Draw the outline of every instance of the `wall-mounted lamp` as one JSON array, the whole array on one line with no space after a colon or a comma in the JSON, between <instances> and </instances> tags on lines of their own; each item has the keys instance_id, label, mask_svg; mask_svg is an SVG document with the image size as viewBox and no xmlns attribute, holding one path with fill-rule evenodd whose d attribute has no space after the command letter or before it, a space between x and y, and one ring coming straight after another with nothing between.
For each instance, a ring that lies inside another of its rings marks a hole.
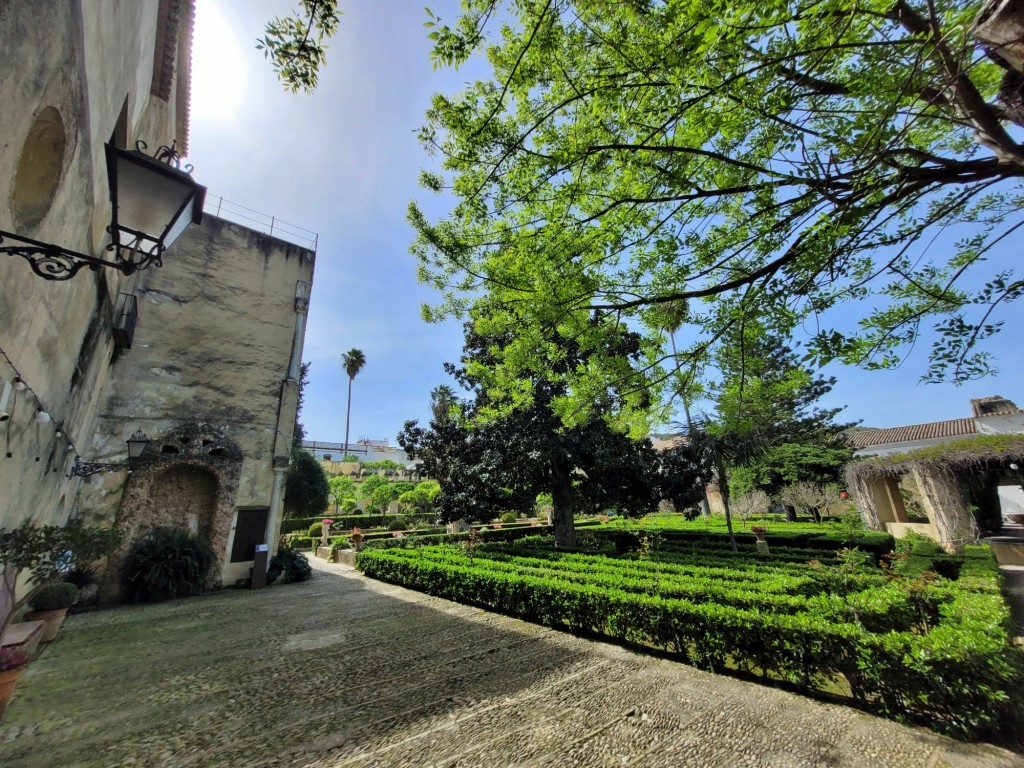
<instances>
[{"instance_id":1,"label":"wall-mounted lamp","mask_svg":"<svg viewBox=\"0 0 1024 768\"><path fill-rule=\"evenodd\" d=\"M106 265L128 275L152 265L161 266L163 253L191 223L200 223L206 189L191 178L192 166L187 164L183 170L174 144L160 147L155 157L145 154L146 143L138 141L135 150L125 150L109 144L105 145L112 213L112 220L108 230L112 239L106 250L114 252L114 260L102 259L0 230L0 252L23 256L37 275L49 280L68 280L86 265L95 270ZM6 240L18 241L19 245L1 245Z\"/></svg>"},{"instance_id":2,"label":"wall-mounted lamp","mask_svg":"<svg viewBox=\"0 0 1024 768\"><path fill-rule=\"evenodd\" d=\"M51 419L50 415L40 406L38 406L36 411L34 419L36 423L42 424L45 423L49 423Z\"/></svg>"},{"instance_id":3,"label":"wall-mounted lamp","mask_svg":"<svg viewBox=\"0 0 1024 768\"><path fill-rule=\"evenodd\" d=\"M123 463L83 462L77 458L68 477L88 477L102 472L126 469L131 467L132 462L140 458L150 442L147 436L140 429L127 440L129 462Z\"/></svg>"}]
</instances>

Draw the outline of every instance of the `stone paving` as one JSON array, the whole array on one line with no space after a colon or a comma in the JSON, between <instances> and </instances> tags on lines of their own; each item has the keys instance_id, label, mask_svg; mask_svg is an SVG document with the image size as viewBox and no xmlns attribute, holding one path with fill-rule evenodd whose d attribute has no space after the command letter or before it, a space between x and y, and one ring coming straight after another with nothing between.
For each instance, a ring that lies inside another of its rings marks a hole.
<instances>
[{"instance_id":1,"label":"stone paving","mask_svg":"<svg viewBox=\"0 0 1024 768\"><path fill-rule=\"evenodd\" d=\"M1024 766L1024 757L989 745L968 744L778 690L724 677L368 580L349 568L317 562L314 581L253 592L228 590L211 596L153 606L120 608L70 617L59 639L24 674L0 731L1 768L63 768L73 766L300 766L304 768L351 766L666 766L858 766L912 768Z\"/></svg>"}]
</instances>

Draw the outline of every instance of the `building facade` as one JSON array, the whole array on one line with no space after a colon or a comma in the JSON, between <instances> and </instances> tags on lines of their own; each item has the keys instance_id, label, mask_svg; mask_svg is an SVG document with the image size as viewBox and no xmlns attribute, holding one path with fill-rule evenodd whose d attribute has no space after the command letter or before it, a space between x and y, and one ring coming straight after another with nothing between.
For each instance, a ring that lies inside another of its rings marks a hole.
<instances>
[{"instance_id":1,"label":"building facade","mask_svg":"<svg viewBox=\"0 0 1024 768\"><path fill-rule=\"evenodd\" d=\"M162 264L127 275L113 268L84 269L68 280L45 280L15 251L0 252L0 527L80 521L122 527L128 534L124 549L156 524L188 528L209 540L219 560L214 580L225 585L247 576L255 543L275 544L296 407L305 318L314 266L315 252L208 215L192 226L168 249ZM152 152L165 145L187 155L191 36L195 0L44 0L0 5L0 96L0 231L107 260L112 207L105 144ZM141 430L150 440L142 457L128 466L126 439ZM74 471L87 461L126 465L82 477ZM16 241L8 236L0 246L10 248Z\"/></svg>"}]
</instances>

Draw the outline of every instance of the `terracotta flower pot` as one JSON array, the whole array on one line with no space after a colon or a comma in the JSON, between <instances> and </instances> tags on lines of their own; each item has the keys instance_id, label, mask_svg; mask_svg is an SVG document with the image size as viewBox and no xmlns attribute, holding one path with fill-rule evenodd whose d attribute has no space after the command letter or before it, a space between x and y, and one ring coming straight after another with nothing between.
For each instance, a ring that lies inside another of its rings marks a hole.
<instances>
[{"instance_id":1,"label":"terracotta flower pot","mask_svg":"<svg viewBox=\"0 0 1024 768\"><path fill-rule=\"evenodd\" d=\"M47 643L53 641L58 633L67 614L68 608L63 608L49 611L40 611L28 612L24 615L26 620L35 621L42 621L46 622L42 632L41 643Z\"/></svg>"},{"instance_id":2,"label":"terracotta flower pot","mask_svg":"<svg viewBox=\"0 0 1024 768\"><path fill-rule=\"evenodd\" d=\"M28 665L22 665L22 666L4 671L0 671L0 722L3 719L7 706L13 695L14 690L21 673Z\"/></svg>"}]
</instances>

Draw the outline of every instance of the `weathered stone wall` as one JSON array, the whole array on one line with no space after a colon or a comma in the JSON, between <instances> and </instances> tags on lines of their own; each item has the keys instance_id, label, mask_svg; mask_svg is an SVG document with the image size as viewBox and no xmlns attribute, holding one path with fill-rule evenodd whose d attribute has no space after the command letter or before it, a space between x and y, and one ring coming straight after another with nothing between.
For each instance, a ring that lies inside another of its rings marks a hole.
<instances>
[{"instance_id":1,"label":"weathered stone wall","mask_svg":"<svg viewBox=\"0 0 1024 768\"><path fill-rule=\"evenodd\" d=\"M215 531L210 541L219 558L218 575L226 585L246 576L252 561L228 564L237 507L272 507L275 459L287 461L297 402L297 382L289 379L291 359L302 351L293 349L297 316L296 283L312 281L313 257L312 252L207 215L200 226L192 226L170 250L163 267L140 273L137 289L139 315L133 347L119 356L113 368L111 393L103 409L94 446L98 455L116 454L130 434L141 427L153 442L150 451L189 424L198 423L238 448L236 473L230 480L220 471ZM133 475L125 494L117 478L94 479L79 497L79 507L93 520L131 521L152 511L148 497L158 469L148 466ZM173 455L161 454L158 446L156 459L164 469L174 466ZM166 495L164 503L169 510L178 508ZM183 487L180 494L183 505L189 491Z\"/></svg>"},{"instance_id":2,"label":"weathered stone wall","mask_svg":"<svg viewBox=\"0 0 1024 768\"><path fill-rule=\"evenodd\" d=\"M153 147L169 138L176 120L175 105L150 96L157 19L161 9L158 0L72 2L68 0L37 0L31 2L0 2L0 104L0 229L94 255L105 255L110 206L103 144L112 136L125 104L129 105L122 138L127 146L142 138ZM31 389L19 393L13 416L0 426L0 527L17 525L24 520L61 523L70 515L79 480L66 477L76 448L87 458L102 393L107 384L113 347L110 330L113 302L124 279L115 271L83 272L68 282L51 282L36 276L21 256L0 254L0 346L15 368L0 355L0 387L18 371ZM37 427L32 417L41 404L53 419ZM56 437L58 424L67 437Z\"/></svg>"}]
</instances>

